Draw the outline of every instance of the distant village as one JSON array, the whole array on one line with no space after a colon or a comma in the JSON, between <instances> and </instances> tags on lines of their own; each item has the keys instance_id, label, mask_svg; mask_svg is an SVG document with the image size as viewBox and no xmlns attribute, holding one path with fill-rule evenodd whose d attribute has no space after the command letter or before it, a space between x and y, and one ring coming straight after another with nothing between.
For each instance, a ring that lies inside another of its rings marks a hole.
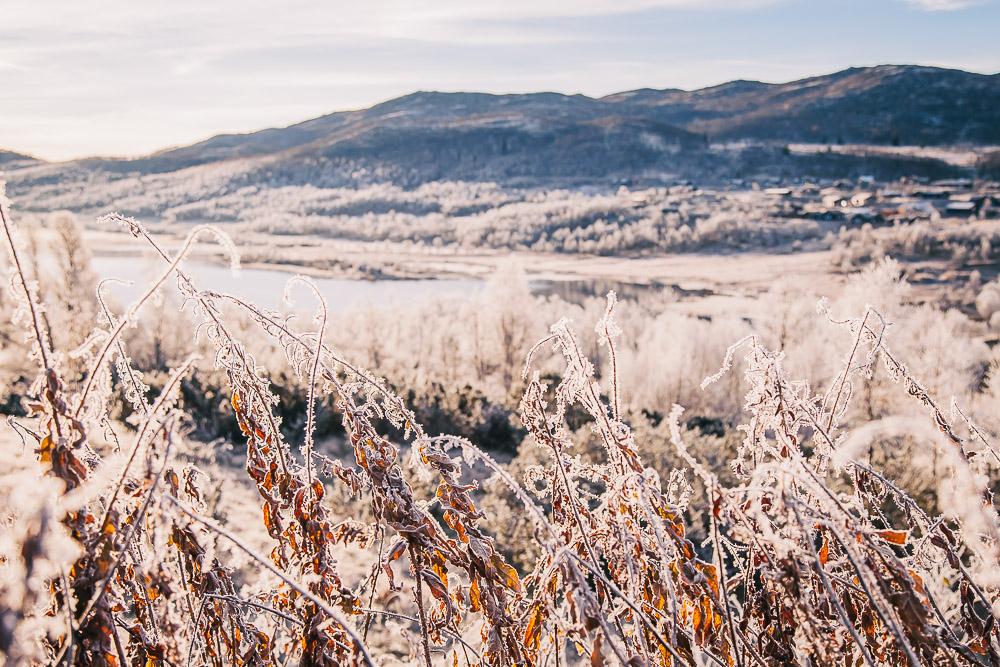
<instances>
[{"instance_id":1,"label":"distant village","mask_svg":"<svg viewBox=\"0 0 1000 667\"><path fill-rule=\"evenodd\" d=\"M869 176L863 176L854 181L847 179L787 182L774 181L752 182L732 180L728 187L720 189L701 189L688 181L671 187L632 193L633 201L637 208L648 206L654 202L661 204L663 213L679 212L681 203L718 204L734 199L763 210L771 217L809 219L828 222L840 222L850 225L888 225L948 219L971 221L979 219L1000 219L1000 182L965 178L934 180L910 178L884 183Z\"/></svg>"},{"instance_id":2,"label":"distant village","mask_svg":"<svg viewBox=\"0 0 1000 667\"><path fill-rule=\"evenodd\" d=\"M963 178L923 182L912 180L881 184L870 177L863 177L856 183L841 181L829 183L806 183L791 187L767 187L763 189L764 194L779 200L782 215L825 220L840 220L852 223L893 224L945 218L971 219L1000 218L1000 183Z\"/></svg>"}]
</instances>

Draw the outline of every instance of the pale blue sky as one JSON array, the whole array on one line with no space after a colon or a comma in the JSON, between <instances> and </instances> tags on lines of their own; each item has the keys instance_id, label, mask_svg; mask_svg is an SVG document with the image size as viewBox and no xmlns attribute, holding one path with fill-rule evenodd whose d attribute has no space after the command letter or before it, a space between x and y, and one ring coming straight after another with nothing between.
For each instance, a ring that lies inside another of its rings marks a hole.
<instances>
[{"instance_id":1,"label":"pale blue sky","mask_svg":"<svg viewBox=\"0 0 1000 667\"><path fill-rule=\"evenodd\" d=\"M1000 69L1000 0L351 0L4 0L0 34L0 147L60 159L90 155L135 155L229 131L246 131L295 122L336 110L358 108L419 89L503 92L553 91L599 95L641 87L695 88L737 78L784 81L856 65L920 63L994 73Z\"/></svg>"}]
</instances>

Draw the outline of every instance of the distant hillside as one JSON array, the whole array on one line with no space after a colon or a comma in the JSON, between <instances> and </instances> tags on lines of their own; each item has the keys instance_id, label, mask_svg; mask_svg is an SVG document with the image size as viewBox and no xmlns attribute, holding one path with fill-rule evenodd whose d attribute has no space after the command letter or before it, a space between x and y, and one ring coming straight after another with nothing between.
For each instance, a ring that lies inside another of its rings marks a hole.
<instances>
[{"instance_id":1,"label":"distant hillside","mask_svg":"<svg viewBox=\"0 0 1000 667\"><path fill-rule=\"evenodd\" d=\"M675 90L642 90L608 96L603 101L653 110L661 120L719 139L759 139L829 143L861 143L923 145L1000 143L1000 75L986 75L929 67L887 65L869 68L852 68L828 75L781 84L738 81L690 92Z\"/></svg>"},{"instance_id":2,"label":"distant hillside","mask_svg":"<svg viewBox=\"0 0 1000 667\"><path fill-rule=\"evenodd\" d=\"M531 175L564 171L587 174L645 167L663 158L648 153L662 147L693 149L707 141L761 140L783 142L852 143L919 145L1000 144L1000 75L983 75L939 68L892 65L855 69L783 84L737 81L693 91L648 89L615 94L599 99L550 93L508 95L418 92L362 110L334 113L291 126L238 135L222 135L185 147L167 150L136 160L90 160L86 164L119 171L163 172L194 165L238 158L273 156L288 158L361 158L374 165L407 170L415 162L428 167L426 160L458 160L430 168L459 175L465 170ZM565 167L537 163L557 159L569 160Z\"/></svg>"},{"instance_id":3,"label":"distant hillside","mask_svg":"<svg viewBox=\"0 0 1000 667\"><path fill-rule=\"evenodd\" d=\"M484 175L542 175L565 171L590 175L643 164L664 148L693 148L704 143L704 138L663 122L647 110L610 104L587 97L547 93L512 95L418 92L359 111L339 112L287 127L242 135L221 135L193 145L164 151L133 161L93 161L94 166L125 171L159 172L228 159L269 156L279 161L313 159L362 161L371 166L402 173L414 168L433 171L426 178Z\"/></svg>"},{"instance_id":4,"label":"distant hillside","mask_svg":"<svg viewBox=\"0 0 1000 667\"><path fill-rule=\"evenodd\" d=\"M18 169L40 163L38 159L31 156L6 150L0 149L0 173L7 170Z\"/></svg>"},{"instance_id":5,"label":"distant hillside","mask_svg":"<svg viewBox=\"0 0 1000 667\"><path fill-rule=\"evenodd\" d=\"M418 92L357 111L338 112L286 127L245 134L220 135L204 141L130 160L94 158L65 163L41 163L27 156L0 153L0 165L13 195L29 208L95 210L128 193L143 192L143 215L172 205L216 199L248 187L257 190L287 186L352 187L388 182L408 188L436 180L491 181L511 185L546 186L607 185L689 179L702 182L775 177L853 177L864 173L887 179L905 175L939 178L973 173L974 168L912 153L876 156L865 153L789 152L788 143L825 143L892 146L1000 145L1000 76L916 66L883 66L855 69L784 84L738 81L694 91L643 89L600 98L552 93L512 94Z\"/></svg>"}]
</instances>

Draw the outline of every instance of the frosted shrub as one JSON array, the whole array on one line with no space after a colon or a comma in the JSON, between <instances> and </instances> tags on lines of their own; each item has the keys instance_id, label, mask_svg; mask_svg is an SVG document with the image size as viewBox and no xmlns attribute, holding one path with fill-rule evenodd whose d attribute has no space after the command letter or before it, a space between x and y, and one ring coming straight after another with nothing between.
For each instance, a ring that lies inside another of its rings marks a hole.
<instances>
[{"instance_id":1,"label":"frosted shrub","mask_svg":"<svg viewBox=\"0 0 1000 667\"><path fill-rule=\"evenodd\" d=\"M666 312L649 321L638 338L627 337L621 344L619 364L623 401L632 406L660 410L675 403L682 403L698 413L727 418L738 414L741 406L739 398L739 375L727 379L725 388L714 388L707 392L700 389L700 380L714 371L730 343L749 334L750 330L746 323L736 318L715 318L711 322ZM649 350L656 350L657 354L650 354Z\"/></svg>"},{"instance_id":2,"label":"frosted shrub","mask_svg":"<svg viewBox=\"0 0 1000 667\"><path fill-rule=\"evenodd\" d=\"M943 224L937 221L925 221L873 229L869 224L855 229L842 228L836 238L832 240L837 261L844 268L859 267L884 254L920 259L944 259L957 268L972 260L990 261L997 258L1000 240L1000 229L995 225L979 221L959 223L952 221Z\"/></svg>"},{"instance_id":3,"label":"frosted shrub","mask_svg":"<svg viewBox=\"0 0 1000 667\"><path fill-rule=\"evenodd\" d=\"M992 330L996 331L998 322L994 322L994 315L1000 312L1000 283L994 281L984 285L975 300L975 306L978 313L985 321L989 323Z\"/></svg>"}]
</instances>

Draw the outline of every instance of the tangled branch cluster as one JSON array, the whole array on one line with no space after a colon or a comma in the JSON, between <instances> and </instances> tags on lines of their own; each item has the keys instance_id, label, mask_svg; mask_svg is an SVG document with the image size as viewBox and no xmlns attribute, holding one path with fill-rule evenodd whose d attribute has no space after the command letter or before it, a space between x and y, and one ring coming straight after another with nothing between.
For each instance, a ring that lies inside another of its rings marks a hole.
<instances>
[{"instance_id":1,"label":"tangled branch cluster","mask_svg":"<svg viewBox=\"0 0 1000 667\"><path fill-rule=\"evenodd\" d=\"M670 413L672 444L711 496L707 541L695 545L685 526L690 488L679 470L666 483L647 465L620 405L615 350L614 294L596 329L611 358L609 371L600 375L583 352L568 322L560 320L528 356L520 419L548 461L519 481L468 439L427 435L404 400L374 375L349 363L323 341L329 321L320 295L315 330L298 330L289 318L195 284L180 262L202 227L193 231L180 253L171 256L136 220L110 216L162 258L162 273L132 307L118 317L100 300L105 322L81 351L89 367L80 379L68 379L44 325L44 307L22 265L10 210L0 206L20 324L41 372L25 402L31 416L11 424L35 449L24 476L35 484L32 502L17 502L15 482L0 483L5 536L0 561L0 652L9 664L148 665L376 665L382 660L368 649L371 629L391 618L416 631L415 664L516 665L833 665L1000 665L1000 524L988 481L979 473L979 458L996 450L964 415L954 424L886 345L886 324L875 310L841 322L855 341L833 386L820 393L786 375L781 357L750 337L731 348L718 379L744 353L748 419L734 468L736 483L724 484L687 449L678 406ZM232 406L246 441L246 473L256 489L271 550L261 554L233 527L208 516L202 474L176 453L184 438L177 390L194 361L179 365L155 399L130 361L122 336L144 303L173 278L229 382ZM864 462L865 427L850 435L841 425L854 385L881 367L927 410L928 436L950 463L956 495L965 498L946 513L932 516L887 477ZM241 310L277 346L308 387L308 416L295 444L283 435L270 380L224 317L223 304ZM530 569L517 571L490 529L508 518L486 515L478 505L484 473L505 485L533 526L539 556ZM333 396L354 453L353 465L314 452L315 405L324 396ZM340 573L336 552L345 547L372 553L370 573L354 586ZM369 524L339 517L327 497L334 484L368 505ZM581 457L568 422L582 414L603 446L602 461ZM101 443L116 436L110 418L114 402L129 402L137 418L116 455ZM263 593L247 594L237 568L224 557L239 552L274 583ZM564 370L554 385L542 380L531 361L550 350L564 359ZM398 591L404 610L375 609L375 592Z\"/></svg>"}]
</instances>

